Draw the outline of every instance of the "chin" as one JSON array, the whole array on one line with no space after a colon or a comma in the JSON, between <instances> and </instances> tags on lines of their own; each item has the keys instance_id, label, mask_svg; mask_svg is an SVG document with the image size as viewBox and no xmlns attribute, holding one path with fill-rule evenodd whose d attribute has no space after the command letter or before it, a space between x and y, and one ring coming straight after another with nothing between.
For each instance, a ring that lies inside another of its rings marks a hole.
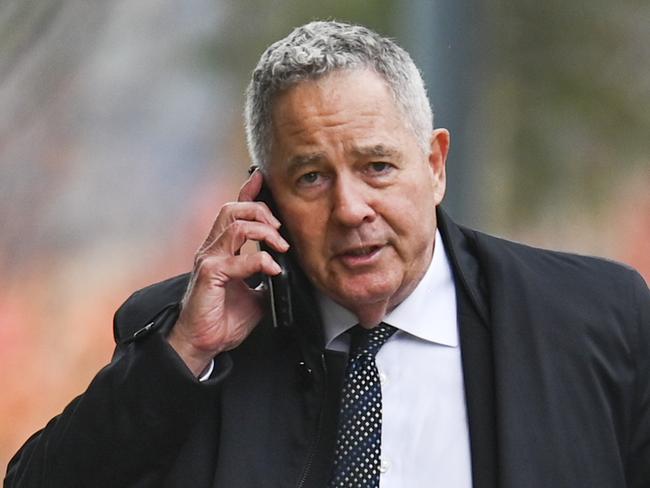
<instances>
[{"instance_id":1,"label":"chin","mask_svg":"<svg viewBox=\"0 0 650 488\"><path fill-rule=\"evenodd\" d=\"M344 285L343 284L334 288L335 292L335 300L347 308L352 310L356 308L387 303L395 293L397 288L391 283L386 282L378 283L352 283L348 282Z\"/></svg>"}]
</instances>

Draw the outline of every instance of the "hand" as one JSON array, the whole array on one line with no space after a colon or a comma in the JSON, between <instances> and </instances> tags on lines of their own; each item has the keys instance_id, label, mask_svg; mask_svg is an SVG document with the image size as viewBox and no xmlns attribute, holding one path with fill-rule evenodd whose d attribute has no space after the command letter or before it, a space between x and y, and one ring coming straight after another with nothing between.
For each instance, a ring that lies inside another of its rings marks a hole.
<instances>
[{"instance_id":1,"label":"hand","mask_svg":"<svg viewBox=\"0 0 650 488\"><path fill-rule=\"evenodd\" d=\"M253 201L261 189L263 178L259 170L254 172L241 188L237 201L227 203L221 208L208 236L195 255L194 268L183 301L180 315L167 340L197 377L219 352L235 348L249 335L262 316L264 309L264 298L266 291L251 289L243 280L256 273L276 275L281 272L280 266L264 250L245 255L240 254L241 247L249 240L264 241L276 251L286 252L290 246L281 236L278 231L281 224L264 203Z\"/></svg>"}]
</instances>

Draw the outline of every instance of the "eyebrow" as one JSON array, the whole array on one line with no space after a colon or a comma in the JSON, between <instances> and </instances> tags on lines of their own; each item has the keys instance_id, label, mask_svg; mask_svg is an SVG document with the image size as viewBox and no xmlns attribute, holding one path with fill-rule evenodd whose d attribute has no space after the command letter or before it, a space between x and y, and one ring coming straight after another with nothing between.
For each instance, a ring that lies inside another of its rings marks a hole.
<instances>
[{"instance_id":1,"label":"eyebrow","mask_svg":"<svg viewBox=\"0 0 650 488\"><path fill-rule=\"evenodd\" d=\"M402 156L401 152L394 148L381 144L355 147L351 151L355 157L388 158L395 160L401 160ZM301 154L293 156L287 161L287 172L294 173L300 170L301 167L321 163L327 160L327 156L325 152L315 152L313 153Z\"/></svg>"},{"instance_id":2,"label":"eyebrow","mask_svg":"<svg viewBox=\"0 0 650 488\"><path fill-rule=\"evenodd\" d=\"M394 148L381 144L377 144L375 145L358 147L353 149L353 154L360 157L373 157L382 158L401 159L401 153Z\"/></svg>"},{"instance_id":3,"label":"eyebrow","mask_svg":"<svg viewBox=\"0 0 650 488\"><path fill-rule=\"evenodd\" d=\"M327 159L325 152L316 152L312 153L296 155L290 158L287 163L287 168L290 173L293 173L299 170L301 167L313 164L319 163Z\"/></svg>"}]
</instances>

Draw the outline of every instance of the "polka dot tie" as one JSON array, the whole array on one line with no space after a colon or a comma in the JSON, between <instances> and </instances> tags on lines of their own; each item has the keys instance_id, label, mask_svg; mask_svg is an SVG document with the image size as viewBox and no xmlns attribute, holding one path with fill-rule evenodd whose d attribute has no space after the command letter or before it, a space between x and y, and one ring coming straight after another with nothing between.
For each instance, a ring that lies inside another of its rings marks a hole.
<instances>
[{"instance_id":1,"label":"polka dot tie","mask_svg":"<svg viewBox=\"0 0 650 488\"><path fill-rule=\"evenodd\" d=\"M381 388L378 371L375 362L377 352L396 330L393 326L382 323L369 330L356 325L352 330L352 340L345 380L342 392L333 476L329 488L379 488L381 440L382 405Z\"/></svg>"}]
</instances>

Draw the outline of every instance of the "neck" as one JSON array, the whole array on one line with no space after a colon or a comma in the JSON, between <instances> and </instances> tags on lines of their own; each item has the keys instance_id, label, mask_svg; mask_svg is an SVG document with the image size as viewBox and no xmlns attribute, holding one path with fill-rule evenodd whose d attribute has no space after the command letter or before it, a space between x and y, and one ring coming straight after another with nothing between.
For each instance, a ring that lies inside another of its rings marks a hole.
<instances>
[{"instance_id":1,"label":"neck","mask_svg":"<svg viewBox=\"0 0 650 488\"><path fill-rule=\"evenodd\" d=\"M367 329L373 328L380 324L388 311L387 302L382 303L374 304L356 309L357 310L350 310L356 315L360 325Z\"/></svg>"},{"instance_id":2,"label":"neck","mask_svg":"<svg viewBox=\"0 0 650 488\"><path fill-rule=\"evenodd\" d=\"M381 323L388 312L392 311L396 307L413 292L424 275L423 271L417 278L417 280L413 280L410 284L399 291L389 298L375 303L363 304L355 306L349 308L350 311L356 315L360 325L365 328L370 329Z\"/></svg>"}]
</instances>

